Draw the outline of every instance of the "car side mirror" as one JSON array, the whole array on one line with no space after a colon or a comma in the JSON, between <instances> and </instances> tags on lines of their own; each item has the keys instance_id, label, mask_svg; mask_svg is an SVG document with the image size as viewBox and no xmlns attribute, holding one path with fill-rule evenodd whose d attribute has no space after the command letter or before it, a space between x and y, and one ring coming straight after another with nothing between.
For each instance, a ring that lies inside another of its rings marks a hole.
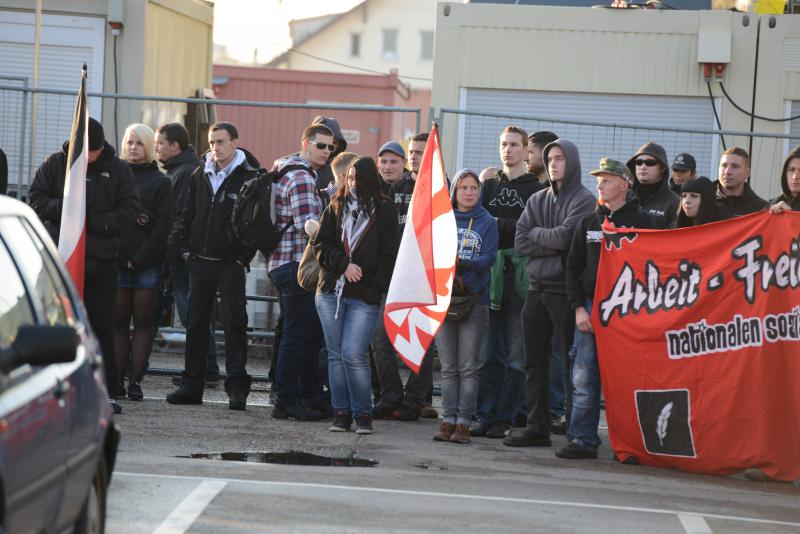
<instances>
[{"instance_id":1,"label":"car side mirror","mask_svg":"<svg viewBox=\"0 0 800 534\"><path fill-rule=\"evenodd\" d=\"M7 373L16 368L26 364L37 366L59 363L66 363L74 360L80 339L75 329L69 326L54 326L28 325L19 327L14 344L0 353L0 372Z\"/></svg>"}]
</instances>

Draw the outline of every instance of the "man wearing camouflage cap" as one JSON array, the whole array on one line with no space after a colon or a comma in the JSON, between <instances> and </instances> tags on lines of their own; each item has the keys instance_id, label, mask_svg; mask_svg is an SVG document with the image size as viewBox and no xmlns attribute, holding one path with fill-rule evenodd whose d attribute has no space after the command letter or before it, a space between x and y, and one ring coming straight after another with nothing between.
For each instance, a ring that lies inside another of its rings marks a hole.
<instances>
[{"instance_id":1,"label":"man wearing camouflage cap","mask_svg":"<svg viewBox=\"0 0 800 534\"><path fill-rule=\"evenodd\" d=\"M641 209L636 198L626 201L627 194L634 181L629 169L621 162L608 158L601 158L598 169L589 172L597 178L598 204L596 210L582 219L575 231L567 259L565 274L568 303L575 312L576 330L574 340L575 354L571 369L573 386L572 410L567 434L572 440L554 454L565 459L596 458L600 440L597 432L600 413L600 377L594 336L590 319L603 235L602 225L606 218L617 227L654 228L659 226L656 217Z\"/></svg>"}]
</instances>

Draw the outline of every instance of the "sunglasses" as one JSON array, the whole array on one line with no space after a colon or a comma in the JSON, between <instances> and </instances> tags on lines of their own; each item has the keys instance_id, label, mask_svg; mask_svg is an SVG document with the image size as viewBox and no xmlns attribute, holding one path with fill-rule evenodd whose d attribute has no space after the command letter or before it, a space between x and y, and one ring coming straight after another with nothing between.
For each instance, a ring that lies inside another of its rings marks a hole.
<instances>
[{"instance_id":1,"label":"sunglasses","mask_svg":"<svg viewBox=\"0 0 800 534\"><path fill-rule=\"evenodd\" d=\"M322 150L326 148L330 151L332 152L336 149L335 145L322 142L317 142L313 144L315 145L317 149Z\"/></svg>"},{"instance_id":2,"label":"sunglasses","mask_svg":"<svg viewBox=\"0 0 800 534\"><path fill-rule=\"evenodd\" d=\"M648 167L652 167L657 165L659 163L658 160L653 159L653 160L636 159L634 162L636 166L640 166L644 165Z\"/></svg>"}]
</instances>

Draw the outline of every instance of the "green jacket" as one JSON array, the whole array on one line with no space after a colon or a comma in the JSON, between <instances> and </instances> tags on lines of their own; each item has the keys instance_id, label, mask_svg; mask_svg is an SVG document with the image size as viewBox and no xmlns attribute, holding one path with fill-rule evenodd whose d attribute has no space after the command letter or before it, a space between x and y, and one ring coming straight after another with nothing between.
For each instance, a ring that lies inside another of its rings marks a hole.
<instances>
[{"instance_id":1,"label":"green jacket","mask_svg":"<svg viewBox=\"0 0 800 534\"><path fill-rule=\"evenodd\" d=\"M515 288L521 301L525 300L528 288L528 277L526 271L527 258L518 255L514 248L498 250L495 262L491 269L491 275L489 292L490 310L500 311L502 307L504 288L504 266L507 258L513 266L514 272Z\"/></svg>"}]
</instances>

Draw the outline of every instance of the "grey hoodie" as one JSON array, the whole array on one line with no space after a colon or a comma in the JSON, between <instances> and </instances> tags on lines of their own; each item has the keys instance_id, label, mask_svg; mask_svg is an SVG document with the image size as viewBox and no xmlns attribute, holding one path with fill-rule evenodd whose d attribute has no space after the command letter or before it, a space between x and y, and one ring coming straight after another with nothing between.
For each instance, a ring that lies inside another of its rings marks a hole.
<instances>
[{"instance_id":1,"label":"grey hoodie","mask_svg":"<svg viewBox=\"0 0 800 534\"><path fill-rule=\"evenodd\" d=\"M570 140L560 139L547 145L542 153L550 187L537 192L530 197L516 227L515 248L518 254L528 257L527 270L529 281L529 290L566 294L564 265L571 243L575 229L583 218L595 209L596 199L588 189L582 185L580 160L577 147ZM557 192L554 188L548 169L549 153L554 146L560 146L566 157L565 175Z\"/></svg>"}]
</instances>

